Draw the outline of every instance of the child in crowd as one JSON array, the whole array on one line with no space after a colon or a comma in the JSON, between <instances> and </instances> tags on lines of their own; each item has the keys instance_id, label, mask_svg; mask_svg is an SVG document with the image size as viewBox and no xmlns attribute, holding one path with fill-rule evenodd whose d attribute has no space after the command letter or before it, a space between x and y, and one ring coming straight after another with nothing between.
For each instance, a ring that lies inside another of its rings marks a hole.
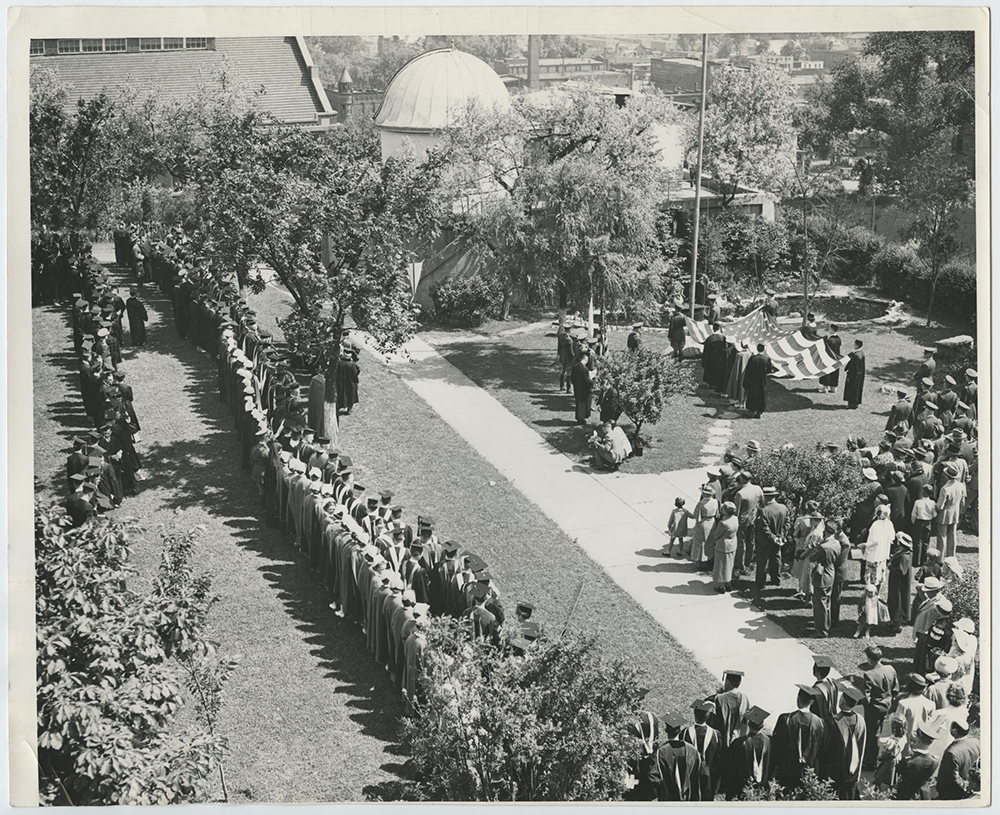
<instances>
[{"instance_id":1,"label":"child in crowd","mask_svg":"<svg viewBox=\"0 0 1000 815\"><path fill-rule=\"evenodd\" d=\"M921 496L914 504L911 512L914 565L918 566L923 565L930 540L933 522L937 514L937 507L933 497L933 486L925 483L921 490Z\"/></svg>"},{"instance_id":2,"label":"child in crowd","mask_svg":"<svg viewBox=\"0 0 1000 815\"><path fill-rule=\"evenodd\" d=\"M873 583L868 583L858 605L859 611L858 625L854 634L855 639L862 637L870 640L872 629L880 623L889 621L888 607L879 597L879 587Z\"/></svg>"},{"instance_id":3,"label":"child in crowd","mask_svg":"<svg viewBox=\"0 0 1000 815\"><path fill-rule=\"evenodd\" d=\"M689 521L693 519L693 514L685 508L685 499L679 496L675 501L675 507L670 516L667 530L670 540L664 552L664 556L679 558L690 553L689 531L688 527Z\"/></svg>"}]
</instances>

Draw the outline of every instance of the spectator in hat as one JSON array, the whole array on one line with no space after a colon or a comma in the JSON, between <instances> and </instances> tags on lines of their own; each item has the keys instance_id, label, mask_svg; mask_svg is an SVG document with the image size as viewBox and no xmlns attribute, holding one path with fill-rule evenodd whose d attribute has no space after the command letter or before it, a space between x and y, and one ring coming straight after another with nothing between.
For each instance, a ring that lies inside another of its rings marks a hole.
<instances>
[{"instance_id":1,"label":"spectator in hat","mask_svg":"<svg viewBox=\"0 0 1000 815\"><path fill-rule=\"evenodd\" d=\"M747 787L758 789L766 787L771 779L773 771L772 759L771 736L763 730L763 725L769 713L758 706L752 706L744 716L746 730L745 734L734 740L726 751L720 788L728 801L736 799Z\"/></svg>"},{"instance_id":2,"label":"spectator in hat","mask_svg":"<svg viewBox=\"0 0 1000 815\"><path fill-rule=\"evenodd\" d=\"M338 412L344 415L350 415L354 406L359 402L359 378L360 368L357 361L360 355L360 350L349 337L349 332L346 328L341 343L341 355L337 365L336 380Z\"/></svg>"},{"instance_id":3,"label":"spectator in hat","mask_svg":"<svg viewBox=\"0 0 1000 815\"><path fill-rule=\"evenodd\" d=\"M713 578L716 593L722 593L732 591L733 570L737 551L737 533L739 522L736 516L736 507L732 502L726 501L721 506L721 514L709 535L706 547L714 553Z\"/></svg>"},{"instance_id":4,"label":"spectator in hat","mask_svg":"<svg viewBox=\"0 0 1000 815\"><path fill-rule=\"evenodd\" d=\"M943 584L939 577L927 576L919 587L925 596L916 609L913 627L913 635L915 644L914 663L914 670L924 674L929 668L929 646L928 637L933 626L940 620L950 614L952 609L952 604L942 592Z\"/></svg>"},{"instance_id":5,"label":"spectator in hat","mask_svg":"<svg viewBox=\"0 0 1000 815\"><path fill-rule=\"evenodd\" d=\"M125 304L125 310L128 318L131 342L133 346L143 346L146 341L146 322L148 322L148 314L144 305L139 299L138 288L133 286L130 290L130 295Z\"/></svg>"},{"instance_id":6,"label":"spectator in hat","mask_svg":"<svg viewBox=\"0 0 1000 815\"><path fill-rule=\"evenodd\" d=\"M880 588L885 580L885 571L895 534L895 530L890 519L890 509L887 503L880 503L876 510L875 518L870 525L866 539L860 546L864 553L864 571L863 580Z\"/></svg>"},{"instance_id":7,"label":"spectator in hat","mask_svg":"<svg viewBox=\"0 0 1000 815\"><path fill-rule=\"evenodd\" d=\"M571 382L574 395L576 424L585 425L590 417L593 374L589 366L590 349L585 346L581 350L581 358L573 366L571 372Z\"/></svg>"},{"instance_id":8,"label":"spectator in hat","mask_svg":"<svg viewBox=\"0 0 1000 815\"><path fill-rule=\"evenodd\" d=\"M780 714L774 728L772 739L774 779L787 789L794 789L801 783L803 772L808 768L818 772L821 757L826 745L826 727L824 721L812 711L813 699L822 692L809 685L797 684L796 711Z\"/></svg>"},{"instance_id":9,"label":"spectator in hat","mask_svg":"<svg viewBox=\"0 0 1000 815\"><path fill-rule=\"evenodd\" d=\"M980 741L970 736L970 729L967 719L956 718L950 725L950 734L954 740L945 750L941 758L937 775L936 790L938 800L962 800L970 797L978 788L978 778L981 753Z\"/></svg>"},{"instance_id":10,"label":"spectator in hat","mask_svg":"<svg viewBox=\"0 0 1000 815\"><path fill-rule=\"evenodd\" d=\"M960 722L967 728L968 712L968 699L964 689L961 685L950 683L946 691L946 703L945 707L938 709L931 717L927 724L928 729L935 733L935 739L929 748L929 755L939 760L953 741L952 726L955 722Z\"/></svg>"},{"instance_id":11,"label":"spectator in hat","mask_svg":"<svg viewBox=\"0 0 1000 815\"><path fill-rule=\"evenodd\" d=\"M916 732L919 727L929 721L936 711L934 703L926 697L925 693L927 686L926 678L921 674L915 672L908 674L905 694L896 701L896 711L905 717L905 734L908 744L907 751L911 750L916 738Z\"/></svg>"},{"instance_id":12,"label":"spectator in hat","mask_svg":"<svg viewBox=\"0 0 1000 815\"><path fill-rule=\"evenodd\" d=\"M771 288L765 289L766 300L761 307L761 311L766 315L772 319L772 321L776 321L779 315L779 304L775 296L776 292Z\"/></svg>"},{"instance_id":13,"label":"spectator in hat","mask_svg":"<svg viewBox=\"0 0 1000 815\"><path fill-rule=\"evenodd\" d=\"M824 337L824 341L828 354L835 359L840 359L842 344L842 340L838 333L838 326L834 324L830 324L830 333ZM838 367L831 372L819 377L820 392L829 393L834 393L839 385L840 368Z\"/></svg>"},{"instance_id":14,"label":"spectator in hat","mask_svg":"<svg viewBox=\"0 0 1000 815\"><path fill-rule=\"evenodd\" d=\"M733 500L738 509L739 528L738 533L738 546L734 573L739 576L745 569L749 570L755 562L756 525L758 516L764 502L764 493L760 486L752 482L750 472L742 469L737 480L739 485Z\"/></svg>"},{"instance_id":15,"label":"spectator in hat","mask_svg":"<svg viewBox=\"0 0 1000 815\"><path fill-rule=\"evenodd\" d=\"M559 384L559 390L569 393L571 389L571 382L570 377L574 359L573 342L566 325L560 325L557 332L557 365L560 369Z\"/></svg>"},{"instance_id":16,"label":"spectator in hat","mask_svg":"<svg viewBox=\"0 0 1000 815\"><path fill-rule=\"evenodd\" d=\"M908 741L910 753L898 766L898 781L894 796L894 800L931 800L931 784L939 765L939 761L928 753L936 735L926 723L921 723Z\"/></svg>"},{"instance_id":17,"label":"spectator in hat","mask_svg":"<svg viewBox=\"0 0 1000 815\"><path fill-rule=\"evenodd\" d=\"M691 560L698 565L700 571L708 571L711 567L711 563L714 558L714 549L709 546L710 535L720 511L720 504L718 496L721 495L721 489L718 493L708 483L701 487L700 498L694 509L692 521L692 541Z\"/></svg>"},{"instance_id":18,"label":"spectator in hat","mask_svg":"<svg viewBox=\"0 0 1000 815\"><path fill-rule=\"evenodd\" d=\"M952 675L952 680L964 688L967 695L971 695L973 689L975 670L975 662L978 645L978 641L975 635L975 623L967 617L954 622L952 631L953 637L952 646L948 656L955 660L955 670Z\"/></svg>"},{"instance_id":19,"label":"spectator in hat","mask_svg":"<svg viewBox=\"0 0 1000 815\"><path fill-rule=\"evenodd\" d=\"M910 516L912 508L908 491L904 481L904 473L898 469L892 469L888 474L888 484L885 489L885 494L889 501L889 518L896 531L908 531L910 527Z\"/></svg>"},{"instance_id":20,"label":"spectator in hat","mask_svg":"<svg viewBox=\"0 0 1000 815\"><path fill-rule=\"evenodd\" d=\"M839 699L839 712L833 716L829 726L829 743L830 751L827 771L834 784L839 800L858 800L859 794L858 787L861 777L867 734L865 723L860 704L864 699L864 693L851 683L844 683Z\"/></svg>"},{"instance_id":21,"label":"spectator in hat","mask_svg":"<svg viewBox=\"0 0 1000 815\"><path fill-rule=\"evenodd\" d=\"M935 710L940 710L948 706L947 692L953 683L952 677L958 666L956 661L952 657L943 655L936 659L934 665L934 671L937 677L933 683L929 684L925 694L935 705Z\"/></svg>"},{"instance_id":22,"label":"spectator in hat","mask_svg":"<svg viewBox=\"0 0 1000 815\"><path fill-rule=\"evenodd\" d=\"M755 524L756 566L756 576L755 585L758 590L762 590L765 584L765 576L771 585L780 585L779 574L782 548L784 544L784 536L788 515L787 507L778 501L778 492L776 488L769 486L762 489L763 507L759 510Z\"/></svg>"},{"instance_id":23,"label":"spectator in hat","mask_svg":"<svg viewBox=\"0 0 1000 815\"><path fill-rule=\"evenodd\" d=\"M804 506L804 511L796 520L792 535L795 545L792 575L797 581L797 589L794 595L795 599L811 602L811 571L809 567L810 562L806 558L808 552L822 543L824 539L825 526L822 514L819 511L819 503L809 499Z\"/></svg>"},{"instance_id":24,"label":"spectator in hat","mask_svg":"<svg viewBox=\"0 0 1000 815\"><path fill-rule=\"evenodd\" d=\"M845 383L844 398L850 409L857 409L862 402L865 379L866 363L862 340L855 340L854 349L849 356L849 360L845 368Z\"/></svg>"},{"instance_id":25,"label":"spectator in hat","mask_svg":"<svg viewBox=\"0 0 1000 815\"><path fill-rule=\"evenodd\" d=\"M899 633L904 625L911 620L912 559L912 538L905 533L900 532L896 534L887 565L888 577L888 605L891 627L894 633Z\"/></svg>"},{"instance_id":26,"label":"spectator in hat","mask_svg":"<svg viewBox=\"0 0 1000 815\"><path fill-rule=\"evenodd\" d=\"M860 544L865 538L872 523L875 519L876 507L880 505L878 498L882 493L882 488L878 480L877 474L873 468L867 467L862 470L863 482L858 491L858 497L850 517L849 526L850 541L855 544Z\"/></svg>"},{"instance_id":27,"label":"spectator in hat","mask_svg":"<svg viewBox=\"0 0 1000 815\"><path fill-rule=\"evenodd\" d=\"M686 321L680 305L675 305L674 312L668 323L668 339L671 345L675 359L681 359L683 350L686 343Z\"/></svg>"},{"instance_id":28,"label":"spectator in hat","mask_svg":"<svg viewBox=\"0 0 1000 815\"><path fill-rule=\"evenodd\" d=\"M694 747L701 760L700 784L702 801L712 801L718 789L720 780L722 749L721 738L717 730L709 724L709 716L714 712L714 703L707 699L696 701L692 706L694 713L694 723L681 733L682 740Z\"/></svg>"},{"instance_id":29,"label":"spectator in hat","mask_svg":"<svg viewBox=\"0 0 1000 815\"><path fill-rule=\"evenodd\" d=\"M628 351L636 351L640 349L642 345L641 331L644 326L642 322L637 322L631 326L631 330L627 338L627 342L626 343Z\"/></svg>"},{"instance_id":30,"label":"spectator in hat","mask_svg":"<svg viewBox=\"0 0 1000 815\"><path fill-rule=\"evenodd\" d=\"M667 713L661 720L663 725L661 742L650 770L649 779L659 801L701 801L701 786L702 762L697 750L681 738L681 732L685 723L683 718L674 713Z\"/></svg>"},{"instance_id":31,"label":"spectator in hat","mask_svg":"<svg viewBox=\"0 0 1000 815\"><path fill-rule=\"evenodd\" d=\"M708 307L705 317L705 320L711 325L719 322L721 318L721 312L718 301L718 294L712 293L707 295L706 300Z\"/></svg>"},{"instance_id":32,"label":"spectator in hat","mask_svg":"<svg viewBox=\"0 0 1000 815\"><path fill-rule=\"evenodd\" d=\"M972 368L967 368L964 373L965 384L960 395L962 401L969 405L969 417L975 422L977 418L978 400L978 372Z\"/></svg>"},{"instance_id":33,"label":"spectator in hat","mask_svg":"<svg viewBox=\"0 0 1000 815\"><path fill-rule=\"evenodd\" d=\"M957 527L964 514L967 491L965 485L960 479L960 467L954 462L950 462L943 468L943 475L947 480L940 490L936 504L937 510L937 545L945 558L955 556L957 545Z\"/></svg>"},{"instance_id":34,"label":"spectator in hat","mask_svg":"<svg viewBox=\"0 0 1000 815\"><path fill-rule=\"evenodd\" d=\"M923 565L930 541L932 527L938 514L937 503L933 497L933 486L927 482L926 477L921 469L920 475L914 474L910 481L916 482L912 486L920 485L920 497L915 501L911 510L912 533L914 548L914 565Z\"/></svg>"},{"instance_id":35,"label":"spectator in hat","mask_svg":"<svg viewBox=\"0 0 1000 815\"><path fill-rule=\"evenodd\" d=\"M888 731L885 736L877 738L877 758L875 772L872 781L881 792L891 792L897 784L898 768L903 759L907 745L905 730L905 719L900 713L894 713L889 717L888 726Z\"/></svg>"}]
</instances>

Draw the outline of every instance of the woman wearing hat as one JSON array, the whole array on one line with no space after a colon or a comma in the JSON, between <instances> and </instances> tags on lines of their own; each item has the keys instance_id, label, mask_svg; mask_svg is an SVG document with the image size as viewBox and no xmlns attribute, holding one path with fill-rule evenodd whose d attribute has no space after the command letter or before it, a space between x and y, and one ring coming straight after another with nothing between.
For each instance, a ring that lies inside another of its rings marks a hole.
<instances>
[{"instance_id":1,"label":"woman wearing hat","mask_svg":"<svg viewBox=\"0 0 1000 815\"><path fill-rule=\"evenodd\" d=\"M736 515L736 505L729 501L722 504L720 517L715 524L709 536L707 543L714 552L713 580L716 585L714 590L718 593L724 593L732 590L732 576L737 546L738 519Z\"/></svg>"},{"instance_id":2,"label":"woman wearing hat","mask_svg":"<svg viewBox=\"0 0 1000 815\"><path fill-rule=\"evenodd\" d=\"M811 563L805 560L808 553L811 549L821 544L824 539L825 526L823 517L819 510L819 503L813 500L808 500L805 505L805 513L797 518L793 530L793 538L795 542L795 550L794 561L792 565L792 574L798 582L798 587L794 597L811 604Z\"/></svg>"},{"instance_id":3,"label":"woman wearing hat","mask_svg":"<svg viewBox=\"0 0 1000 815\"><path fill-rule=\"evenodd\" d=\"M861 544L865 557L865 570L864 579L866 583L872 583L880 588L885 580L886 565L890 554L892 543L895 537L895 530L890 519L890 509L887 503L881 503L877 506L875 518L869 528L865 542Z\"/></svg>"},{"instance_id":4,"label":"woman wearing hat","mask_svg":"<svg viewBox=\"0 0 1000 815\"><path fill-rule=\"evenodd\" d=\"M714 548L708 545L708 540L720 510L720 504L716 497L716 491L710 486L706 484L701 487L701 496L694 509L693 516L691 560L699 565L699 571L709 571L714 557Z\"/></svg>"},{"instance_id":5,"label":"woman wearing hat","mask_svg":"<svg viewBox=\"0 0 1000 815\"><path fill-rule=\"evenodd\" d=\"M975 624L970 618L962 618L955 622L952 629L953 639L951 650L948 655L955 660L956 667L951 679L965 688L967 695L971 695L973 689L975 669L975 662L978 645L978 641L975 635Z\"/></svg>"},{"instance_id":6,"label":"woman wearing hat","mask_svg":"<svg viewBox=\"0 0 1000 815\"><path fill-rule=\"evenodd\" d=\"M960 479L960 469L956 462L949 462L944 468L943 473L947 481L940 489L937 501L937 545L945 557L951 557L956 554L957 540L957 527L964 513L965 503L967 493L965 484Z\"/></svg>"}]
</instances>

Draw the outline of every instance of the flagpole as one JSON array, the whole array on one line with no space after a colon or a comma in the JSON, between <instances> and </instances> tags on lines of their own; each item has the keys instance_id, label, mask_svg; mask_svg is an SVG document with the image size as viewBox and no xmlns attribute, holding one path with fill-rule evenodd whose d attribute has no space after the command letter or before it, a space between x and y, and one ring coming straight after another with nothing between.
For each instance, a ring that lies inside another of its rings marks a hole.
<instances>
[{"instance_id":1,"label":"flagpole","mask_svg":"<svg viewBox=\"0 0 1000 815\"><path fill-rule=\"evenodd\" d=\"M690 317L694 320L695 312L697 271L701 190L704 138L706 97L707 93L707 34L703 34L701 96L699 116L698 145L695 191L694 218L692 244L692 256L689 309Z\"/></svg>"}]
</instances>

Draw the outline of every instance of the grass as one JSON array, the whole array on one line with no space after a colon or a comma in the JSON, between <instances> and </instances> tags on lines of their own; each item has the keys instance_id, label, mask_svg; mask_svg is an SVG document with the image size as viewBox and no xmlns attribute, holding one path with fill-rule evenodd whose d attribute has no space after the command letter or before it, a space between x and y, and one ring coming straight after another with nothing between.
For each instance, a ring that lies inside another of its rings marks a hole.
<instances>
[{"instance_id":1,"label":"grass","mask_svg":"<svg viewBox=\"0 0 1000 815\"><path fill-rule=\"evenodd\" d=\"M444 539L456 539L483 556L500 586L505 607L510 611L519 598L536 603L536 617L551 632L559 632L567 625L576 632L595 636L608 657L624 659L644 670L652 710L686 713L692 700L716 689L716 681L563 532L453 430L391 370L366 352L361 361L360 402L351 415L341 421L341 446L352 454L356 477L370 489L391 487L411 524L417 513L433 515ZM269 291L254 304L259 318L271 324L285 307L278 293Z\"/></svg>"}]
</instances>

